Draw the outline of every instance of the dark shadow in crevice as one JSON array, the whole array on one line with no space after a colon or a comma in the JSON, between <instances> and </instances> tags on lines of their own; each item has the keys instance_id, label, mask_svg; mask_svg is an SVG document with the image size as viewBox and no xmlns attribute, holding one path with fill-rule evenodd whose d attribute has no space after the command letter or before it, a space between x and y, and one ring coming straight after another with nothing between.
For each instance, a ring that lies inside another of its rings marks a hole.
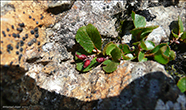
<instances>
[{"instance_id":1,"label":"dark shadow in crevice","mask_svg":"<svg viewBox=\"0 0 186 110\"><path fill-rule=\"evenodd\" d=\"M68 10L72 7L73 4L72 2L72 5L69 6L68 4L64 4L59 6L51 7L49 7L46 11L49 13L55 14L56 15ZM73 2L75 1L70 1Z\"/></svg>"},{"instance_id":2,"label":"dark shadow in crevice","mask_svg":"<svg viewBox=\"0 0 186 110\"><path fill-rule=\"evenodd\" d=\"M13 73L11 73L10 68L5 67L1 64L1 68L2 82L0 83L1 89L1 109L3 105L4 106L18 106L23 105L32 109L36 108L50 110L79 110L84 108L93 109L115 109L154 109L158 100L161 99L165 103L168 101L176 102L178 95L182 94L178 88L173 80L169 77L168 77L163 73L159 71L150 73L136 79L129 84L122 90L118 96L103 98L105 99L93 100L89 102L82 101L72 97L66 97L68 96L58 94L54 92L50 92L37 86L35 80L29 77L24 75L25 72L23 68L11 66L11 70L14 68L13 72L15 73L18 69L23 71L19 73L21 77L17 77L17 79L12 79ZM41 92L41 96L34 94L36 90ZM32 100L38 99L37 103ZM96 93L92 92L90 96ZM92 97L86 96L87 99ZM26 99L24 98L27 98L27 101L22 101ZM27 92L32 94L26 94Z\"/></svg>"}]
</instances>

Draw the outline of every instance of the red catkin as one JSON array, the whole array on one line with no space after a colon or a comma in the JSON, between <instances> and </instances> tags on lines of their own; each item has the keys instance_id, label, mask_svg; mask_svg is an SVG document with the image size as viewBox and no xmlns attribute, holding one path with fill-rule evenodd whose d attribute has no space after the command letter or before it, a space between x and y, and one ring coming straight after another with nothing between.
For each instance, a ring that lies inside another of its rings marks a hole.
<instances>
[{"instance_id":1,"label":"red catkin","mask_svg":"<svg viewBox=\"0 0 186 110\"><path fill-rule=\"evenodd\" d=\"M97 58L96 61L100 63L106 60L104 59L106 58L101 57L99 58Z\"/></svg>"},{"instance_id":2,"label":"red catkin","mask_svg":"<svg viewBox=\"0 0 186 110\"><path fill-rule=\"evenodd\" d=\"M88 58L88 60L86 60L83 67L85 68L90 65L90 61L91 62Z\"/></svg>"},{"instance_id":3,"label":"red catkin","mask_svg":"<svg viewBox=\"0 0 186 110\"><path fill-rule=\"evenodd\" d=\"M87 56L83 54L79 55L75 53L76 56L81 60L83 60L87 58Z\"/></svg>"}]
</instances>

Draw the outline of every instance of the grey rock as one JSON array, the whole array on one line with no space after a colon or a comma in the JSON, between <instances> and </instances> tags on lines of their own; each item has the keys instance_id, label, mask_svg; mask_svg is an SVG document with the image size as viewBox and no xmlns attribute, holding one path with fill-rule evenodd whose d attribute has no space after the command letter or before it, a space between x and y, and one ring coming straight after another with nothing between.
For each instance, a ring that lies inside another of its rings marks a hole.
<instances>
[{"instance_id":1,"label":"grey rock","mask_svg":"<svg viewBox=\"0 0 186 110\"><path fill-rule=\"evenodd\" d=\"M78 48L75 44L75 34L80 27L91 23L97 27L101 34L101 35L114 38L118 36L115 27L116 18L112 18L112 14L119 13L126 9L118 8L114 8L117 2L118 1L103 2L104 1L94 1L75 1L71 9L58 15L57 14L58 22L52 27L48 28L46 32L47 34L48 42L42 47L44 51L41 55L41 59L28 64L28 71L20 72L24 68L14 69L9 69L3 68L2 75L2 92L4 96L4 99L14 103L18 102L23 105L34 105L29 107L31 109L101 109L158 109L181 108L185 109L185 95L181 93L171 76L167 74L163 66L158 63L152 61L144 62L121 61L121 62L116 71L110 74L106 74L99 66L86 73L81 73L75 69L74 58L74 51ZM154 35L158 35L157 43L160 42L160 36L166 37L164 29L168 27L168 25L164 27L161 20L165 20L167 18L156 17L159 18L148 23L160 24L160 28L154 31L149 39L153 40ZM164 12L168 15L168 11L158 12L156 14L156 7L149 8L155 16L160 16ZM131 37L128 33L128 36L124 36L126 40L122 42L129 42ZM147 3L145 5L138 9L146 9L147 7ZM166 9L170 8L169 12L172 8L175 11L177 7L167 7ZM126 5L126 1L120 1L121 4ZM59 7L55 3L52 7ZM175 20L178 15L173 15ZM171 23L173 19L169 19ZM137 1L133 0L130 2ZM145 0L146 3L149 1ZM164 9L162 6L161 9Z\"/></svg>"},{"instance_id":2,"label":"grey rock","mask_svg":"<svg viewBox=\"0 0 186 110\"><path fill-rule=\"evenodd\" d=\"M163 40L164 41L168 41L168 38L164 30L160 25L159 27L153 30L148 36L146 40L148 40L152 41L156 44L158 44ZM147 25L145 26L152 26L159 25L154 22L147 22Z\"/></svg>"},{"instance_id":3,"label":"grey rock","mask_svg":"<svg viewBox=\"0 0 186 110\"><path fill-rule=\"evenodd\" d=\"M159 6L157 7L153 7L149 8L151 14L155 15L156 17L153 21L157 23L159 26L163 27L163 29L168 37L169 35L170 37L170 26L173 21L177 21L178 20L178 16L181 16L183 20L184 20L185 18L186 12L185 14L186 10L186 9L176 7L172 6L168 7ZM182 24L185 24L185 21L182 22L184 23Z\"/></svg>"},{"instance_id":4,"label":"grey rock","mask_svg":"<svg viewBox=\"0 0 186 110\"><path fill-rule=\"evenodd\" d=\"M160 99L158 100L156 105L155 110L163 109L170 110L172 109L177 110L185 110L186 108L186 97L183 95L179 95L176 101L177 102L170 101L170 100L166 102L165 102Z\"/></svg>"},{"instance_id":5,"label":"grey rock","mask_svg":"<svg viewBox=\"0 0 186 110\"><path fill-rule=\"evenodd\" d=\"M12 2L10 1L1 1L1 16L6 14L8 11L15 10L14 6L8 3Z\"/></svg>"}]
</instances>

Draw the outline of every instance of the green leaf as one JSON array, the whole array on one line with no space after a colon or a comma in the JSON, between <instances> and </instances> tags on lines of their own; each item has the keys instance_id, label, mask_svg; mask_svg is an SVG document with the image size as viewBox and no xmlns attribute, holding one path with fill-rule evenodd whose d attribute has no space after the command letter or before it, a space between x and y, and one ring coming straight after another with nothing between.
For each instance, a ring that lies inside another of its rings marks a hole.
<instances>
[{"instance_id":1,"label":"green leaf","mask_svg":"<svg viewBox=\"0 0 186 110\"><path fill-rule=\"evenodd\" d=\"M180 78L177 84L178 87L183 94L186 90L186 76L185 76L181 78Z\"/></svg>"},{"instance_id":2,"label":"green leaf","mask_svg":"<svg viewBox=\"0 0 186 110\"><path fill-rule=\"evenodd\" d=\"M158 27L160 26L149 26L147 27L143 27L135 28L129 32L132 34L132 38L136 41L138 41L142 39L147 37L152 31Z\"/></svg>"},{"instance_id":3,"label":"green leaf","mask_svg":"<svg viewBox=\"0 0 186 110\"><path fill-rule=\"evenodd\" d=\"M103 50L103 55L111 55L112 50L117 47L113 42L108 42L110 43L107 43Z\"/></svg>"},{"instance_id":4,"label":"green leaf","mask_svg":"<svg viewBox=\"0 0 186 110\"><path fill-rule=\"evenodd\" d=\"M136 12L132 11L132 13L131 17L132 17L135 28L144 27L146 25L146 21L145 17L144 17L140 15L134 13Z\"/></svg>"},{"instance_id":5,"label":"green leaf","mask_svg":"<svg viewBox=\"0 0 186 110\"><path fill-rule=\"evenodd\" d=\"M157 26L149 26L144 28L141 34L140 39L142 39L146 37L155 29L159 27L160 26L155 25Z\"/></svg>"},{"instance_id":6,"label":"green leaf","mask_svg":"<svg viewBox=\"0 0 186 110\"><path fill-rule=\"evenodd\" d=\"M155 54L154 59L155 60L160 63L163 64L167 64L169 62L169 58L163 54L162 53L160 50Z\"/></svg>"},{"instance_id":7,"label":"green leaf","mask_svg":"<svg viewBox=\"0 0 186 110\"><path fill-rule=\"evenodd\" d=\"M160 48L167 45L166 43L163 43L158 45L150 52L155 54L157 52L159 52L157 51L161 49Z\"/></svg>"},{"instance_id":8,"label":"green leaf","mask_svg":"<svg viewBox=\"0 0 186 110\"><path fill-rule=\"evenodd\" d=\"M183 23L180 17L178 15L178 23L179 29L179 33L181 33L185 30L183 30L184 28L183 27Z\"/></svg>"},{"instance_id":9,"label":"green leaf","mask_svg":"<svg viewBox=\"0 0 186 110\"><path fill-rule=\"evenodd\" d=\"M143 51L139 51L138 56L138 61L140 62L147 61L147 58L144 57L145 53Z\"/></svg>"},{"instance_id":10,"label":"green leaf","mask_svg":"<svg viewBox=\"0 0 186 110\"><path fill-rule=\"evenodd\" d=\"M186 32L185 30L181 36L181 40L185 43L186 43Z\"/></svg>"},{"instance_id":11,"label":"green leaf","mask_svg":"<svg viewBox=\"0 0 186 110\"><path fill-rule=\"evenodd\" d=\"M92 53L93 48L94 50L94 45L92 41L91 40L91 39L86 31L86 27L85 26L81 26L83 27L79 28L79 30L78 30L75 38L78 43L89 53Z\"/></svg>"},{"instance_id":12,"label":"green leaf","mask_svg":"<svg viewBox=\"0 0 186 110\"><path fill-rule=\"evenodd\" d=\"M172 50L170 50L169 56L169 60L174 60L176 57L176 53Z\"/></svg>"},{"instance_id":13,"label":"green leaf","mask_svg":"<svg viewBox=\"0 0 186 110\"><path fill-rule=\"evenodd\" d=\"M112 60L107 60L103 62L104 63L102 64L107 66L103 66L103 70L108 73L110 73L116 70L118 65L120 64L118 62L110 61Z\"/></svg>"},{"instance_id":14,"label":"green leaf","mask_svg":"<svg viewBox=\"0 0 186 110\"><path fill-rule=\"evenodd\" d=\"M89 66L85 68L83 68L84 62L83 61L79 62L76 63L76 69L79 71L85 72L89 71L94 67L98 65L99 63L96 61L97 57L94 57L91 62Z\"/></svg>"},{"instance_id":15,"label":"green leaf","mask_svg":"<svg viewBox=\"0 0 186 110\"><path fill-rule=\"evenodd\" d=\"M140 40L140 36L144 28L145 27L140 28L135 28L129 32L132 34L132 39L136 41L139 41Z\"/></svg>"},{"instance_id":16,"label":"green leaf","mask_svg":"<svg viewBox=\"0 0 186 110\"><path fill-rule=\"evenodd\" d=\"M123 60L132 60L136 58L137 57L134 57L130 52L129 54L123 55L122 56Z\"/></svg>"},{"instance_id":17,"label":"green leaf","mask_svg":"<svg viewBox=\"0 0 186 110\"><path fill-rule=\"evenodd\" d=\"M123 52L125 54L130 53L131 52L128 45L126 44L120 44L119 47Z\"/></svg>"},{"instance_id":18,"label":"green leaf","mask_svg":"<svg viewBox=\"0 0 186 110\"><path fill-rule=\"evenodd\" d=\"M151 41L146 41L143 43L145 43L147 50L152 50L155 46L155 44Z\"/></svg>"},{"instance_id":19,"label":"green leaf","mask_svg":"<svg viewBox=\"0 0 186 110\"><path fill-rule=\"evenodd\" d=\"M180 37L176 34L176 30L178 29L173 29L171 32L174 37L176 38Z\"/></svg>"},{"instance_id":20,"label":"green leaf","mask_svg":"<svg viewBox=\"0 0 186 110\"><path fill-rule=\"evenodd\" d=\"M141 40L140 46L143 50L147 50L147 48L145 44L144 40Z\"/></svg>"},{"instance_id":21,"label":"green leaf","mask_svg":"<svg viewBox=\"0 0 186 110\"><path fill-rule=\"evenodd\" d=\"M162 53L168 57L169 57L170 49L171 48L167 45L160 48L160 49Z\"/></svg>"},{"instance_id":22,"label":"green leaf","mask_svg":"<svg viewBox=\"0 0 186 110\"><path fill-rule=\"evenodd\" d=\"M119 60L121 57L121 51L117 46L111 51L111 55L114 61L119 61Z\"/></svg>"},{"instance_id":23,"label":"green leaf","mask_svg":"<svg viewBox=\"0 0 186 110\"><path fill-rule=\"evenodd\" d=\"M102 40L101 41L101 36L99 32L96 27L95 28L92 24L88 24L86 27L86 30L89 36L94 44L95 48L99 49L100 50L101 50Z\"/></svg>"}]
</instances>

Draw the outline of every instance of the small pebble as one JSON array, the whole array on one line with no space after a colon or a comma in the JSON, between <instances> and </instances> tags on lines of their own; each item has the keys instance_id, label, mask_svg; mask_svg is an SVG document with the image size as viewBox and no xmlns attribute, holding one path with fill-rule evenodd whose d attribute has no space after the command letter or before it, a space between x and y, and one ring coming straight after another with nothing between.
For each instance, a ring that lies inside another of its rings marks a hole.
<instances>
[{"instance_id":1,"label":"small pebble","mask_svg":"<svg viewBox=\"0 0 186 110\"><path fill-rule=\"evenodd\" d=\"M36 24L39 24L38 20L37 22L36 20Z\"/></svg>"},{"instance_id":2,"label":"small pebble","mask_svg":"<svg viewBox=\"0 0 186 110\"><path fill-rule=\"evenodd\" d=\"M29 18L31 19L32 18L29 14Z\"/></svg>"}]
</instances>

